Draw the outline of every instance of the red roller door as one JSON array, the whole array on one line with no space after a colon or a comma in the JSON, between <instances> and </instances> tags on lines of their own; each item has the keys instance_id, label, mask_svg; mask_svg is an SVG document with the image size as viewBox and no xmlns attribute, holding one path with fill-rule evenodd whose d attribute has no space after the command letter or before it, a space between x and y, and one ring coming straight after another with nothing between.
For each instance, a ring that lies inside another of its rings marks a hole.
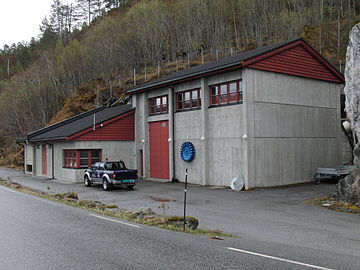
<instances>
[{"instance_id":1,"label":"red roller door","mask_svg":"<svg viewBox=\"0 0 360 270\"><path fill-rule=\"evenodd\" d=\"M169 179L169 145L168 141L169 133L168 121L161 121L149 123L150 148L150 178L156 178Z\"/></svg>"}]
</instances>

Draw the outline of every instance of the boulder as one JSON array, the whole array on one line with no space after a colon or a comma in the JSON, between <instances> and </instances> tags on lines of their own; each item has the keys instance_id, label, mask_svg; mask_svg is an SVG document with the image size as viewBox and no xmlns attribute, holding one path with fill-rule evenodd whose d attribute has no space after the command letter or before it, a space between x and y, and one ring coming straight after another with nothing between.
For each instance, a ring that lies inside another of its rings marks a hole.
<instances>
[{"instance_id":1,"label":"boulder","mask_svg":"<svg viewBox=\"0 0 360 270\"><path fill-rule=\"evenodd\" d=\"M175 216L174 217L170 217L166 218L166 222L167 224L172 225L179 227L183 227L184 222L184 218L183 217ZM199 223L198 219L189 216L185 218L185 227L189 229L196 230L199 224Z\"/></svg>"},{"instance_id":2,"label":"boulder","mask_svg":"<svg viewBox=\"0 0 360 270\"><path fill-rule=\"evenodd\" d=\"M339 201L346 202L344 203L349 203L360 206L360 175L358 174L351 174L340 180L337 185L336 192L336 199Z\"/></svg>"},{"instance_id":3,"label":"boulder","mask_svg":"<svg viewBox=\"0 0 360 270\"><path fill-rule=\"evenodd\" d=\"M150 208L146 207L140 207L137 211L133 212L132 211L132 216L136 218L142 219L146 216L153 215L156 213Z\"/></svg>"}]
</instances>

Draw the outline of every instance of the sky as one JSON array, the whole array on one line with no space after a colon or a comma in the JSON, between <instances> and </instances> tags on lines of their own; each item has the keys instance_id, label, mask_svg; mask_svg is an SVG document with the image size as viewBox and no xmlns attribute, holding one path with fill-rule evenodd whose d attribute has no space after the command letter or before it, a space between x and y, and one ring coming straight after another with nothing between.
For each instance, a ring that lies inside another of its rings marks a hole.
<instances>
[{"instance_id":1,"label":"sky","mask_svg":"<svg viewBox=\"0 0 360 270\"><path fill-rule=\"evenodd\" d=\"M54 0L0 0L0 50L6 44L10 46L14 43L17 43L22 41L29 42L33 36L37 40L40 33L39 27L45 16L49 17L51 5ZM69 3L75 1L67 0L63 0L62 3Z\"/></svg>"}]
</instances>

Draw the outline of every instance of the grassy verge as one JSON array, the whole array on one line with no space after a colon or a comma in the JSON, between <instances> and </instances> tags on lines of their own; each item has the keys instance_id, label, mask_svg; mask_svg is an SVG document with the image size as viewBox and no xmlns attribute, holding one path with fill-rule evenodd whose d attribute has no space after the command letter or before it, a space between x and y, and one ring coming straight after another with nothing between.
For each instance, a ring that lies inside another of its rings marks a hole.
<instances>
[{"instance_id":1,"label":"grassy verge","mask_svg":"<svg viewBox=\"0 0 360 270\"><path fill-rule=\"evenodd\" d=\"M308 204L321 206L335 211L356 214L360 214L360 207L359 207L355 205L338 201L335 200L335 196L331 195L330 195L322 197L316 198L314 198L306 201Z\"/></svg>"},{"instance_id":2,"label":"grassy verge","mask_svg":"<svg viewBox=\"0 0 360 270\"><path fill-rule=\"evenodd\" d=\"M135 212L122 209L119 209L117 205L107 205L98 201L86 200L79 200L77 194L73 192L69 193L54 194L45 192L41 192L23 186L15 182L8 180L0 179L0 185L29 194L75 207L82 208L92 212L124 220L138 223L151 226L154 226L168 230L182 232L183 228L180 221L184 219L180 217L170 217L158 216L153 212L149 213L146 215L139 215ZM186 228L185 233L194 234L207 236L213 239L221 239L221 237L230 237L234 236L218 230L207 230ZM186 217L186 219L198 221L196 218L190 217Z\"/></svg>"}]
</instances>

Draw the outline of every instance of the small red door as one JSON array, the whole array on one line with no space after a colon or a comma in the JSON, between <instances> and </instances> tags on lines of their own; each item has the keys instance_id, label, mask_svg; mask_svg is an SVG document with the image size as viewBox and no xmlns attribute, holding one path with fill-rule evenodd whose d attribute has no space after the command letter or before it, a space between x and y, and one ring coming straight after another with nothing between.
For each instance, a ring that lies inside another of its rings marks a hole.
<instances>
[{"instance_id":1,"label":"small red door","mask_svg":"<svg viewBox=\"0 0 360 270\"><path fill-rule=\"evenodd\" d=\"M47 175L47 149L46 144L43 144L42 149L42 173L43 175Z\"/></svg>"},{"instance_id":2,"label":"small red door","mask_svg":"<svg viewBox=\"0 0 360 270\"><path fill-rule=\"evenodd\" d=\"M169 179L169 141L168 143L169 132L168 121L161 121L149 123L150 150L150 177L153 178Z\"/></svg>"}]
</instances>

